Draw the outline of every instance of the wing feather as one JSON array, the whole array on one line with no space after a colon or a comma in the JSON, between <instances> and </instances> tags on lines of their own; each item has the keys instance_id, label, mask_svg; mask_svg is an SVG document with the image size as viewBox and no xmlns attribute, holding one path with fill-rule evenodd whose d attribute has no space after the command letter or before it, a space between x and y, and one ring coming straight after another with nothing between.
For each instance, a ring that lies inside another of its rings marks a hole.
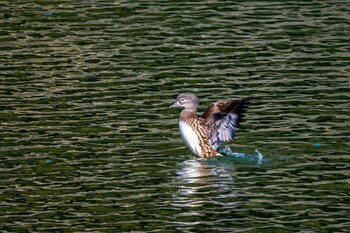
<instances>
[{"instance_id":1,"label":"wing feather","mask_svg":"<svg viewBox=\"0 0 350 233\"><path fill-rule=\"evenodd\" d=\"M214 150L215 150L224 142L232 140L236 135L235 131L237 126L243 117L243 113L246 112L248 105L253 97L249 97L239 100L235 100L221 101L214 103L208 107L206 111L203 113L202 117L204 120L204 124L206 128L209 135L209 141Z\"/></svg>"}]
</instances>

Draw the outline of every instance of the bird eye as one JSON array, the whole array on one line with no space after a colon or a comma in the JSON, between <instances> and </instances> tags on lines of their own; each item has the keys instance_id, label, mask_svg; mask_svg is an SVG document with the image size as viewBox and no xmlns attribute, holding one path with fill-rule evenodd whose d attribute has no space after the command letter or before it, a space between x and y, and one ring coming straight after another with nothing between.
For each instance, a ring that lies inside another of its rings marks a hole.
<instances>
[{"instance_id":1,"label":"bird eye","mask_svg":"<svg viewBox=\"0 0 350 233\"><path fill-rule=\"evenodd\" d=\"M186 99L182 98L180 100L181 102L185 102L183 101Z\"/></svg>"}]
</instances>

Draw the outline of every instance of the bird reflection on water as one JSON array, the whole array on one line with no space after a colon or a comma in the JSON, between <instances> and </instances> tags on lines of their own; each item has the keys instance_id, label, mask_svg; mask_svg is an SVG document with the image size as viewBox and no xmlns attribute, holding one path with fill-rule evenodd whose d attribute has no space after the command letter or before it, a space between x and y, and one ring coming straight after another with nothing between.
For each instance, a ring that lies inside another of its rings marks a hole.
<instances>
[{"instance_id":1,"label":"bird reflection on water","mask_svg":"<svg viewBox=\"0 0 350 233\"><path fill-rule=\"evenodd\" d=\"M201 206L210 202L220 203L220 198L227 197L238 197L235 182L236 167L235 164L240 164L253 165L254 167L259 166L267 160L264 157L257 149L254 155L230 151L232 150L227 146L219 151L227 156L221 157L216 157L209 160L203 160L199 158L188 159L180 163L180 168L176 173L177 175L176 184L179 188L173 205L178 206L183 206L196 207Z\"/></svg>"},{"instance_id":2,"label":"bird reflection on water","mask_svg":"<svg viewBox=\"0 0 350 233\"><path fill-rule=\"evenodd\" d=\"M233 170L231 168L227 168L223 166L220 166L219 161L214 160L206 161L199 159L192 159L181 162L181 168L176 173L178 176L176 180L177 186L180 187L176 195L176 198L173 204L175 206L199 207L203 205L207 205L208 203L219 202L221 197L236 196L236 191L232 190L232 187L235 187L234 183L235 183L234 179L231 174L234 171L227 171L227 169Z\"/></svg>"}]
</instances>

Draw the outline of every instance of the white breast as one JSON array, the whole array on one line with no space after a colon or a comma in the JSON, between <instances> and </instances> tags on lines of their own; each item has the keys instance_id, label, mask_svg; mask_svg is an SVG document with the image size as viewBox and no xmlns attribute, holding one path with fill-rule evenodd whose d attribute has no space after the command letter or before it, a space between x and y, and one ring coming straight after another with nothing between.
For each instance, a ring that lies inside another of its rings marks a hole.
<instances>
[{"instance_id":1,"label":"white breast","mask_svg":"<svg viewBox=\"0 0 350 233\"><path fill-rule=\"evenodd\" d=\"M201 154L201 151L200 142L197 135L188 124L182 121L179 122L179 127L181 134L181 135L184 140L186 144L191 150L194 154L199 155Z\"/></svg>"}]
</instances>

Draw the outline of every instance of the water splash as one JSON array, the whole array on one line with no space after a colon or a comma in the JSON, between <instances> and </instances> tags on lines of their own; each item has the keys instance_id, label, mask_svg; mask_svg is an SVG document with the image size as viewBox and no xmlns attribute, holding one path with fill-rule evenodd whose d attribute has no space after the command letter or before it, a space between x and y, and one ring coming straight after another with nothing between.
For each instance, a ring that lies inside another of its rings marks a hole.
<instances>
[{"instance_id":1,"label":"water splash","mask_svg":"<svg viewBox=\"0 0 350 233\"><path fill-rule=\"evenodd\" d=\"M236 152L232 151L230 147L227 144L225 147L219 150L220 153L224 155L228 158L239 159L240 162L256 163L257 165L261 165L265 160L264 155L257 149L255 150L256 154L248 154L240 152Z\"/></svg>"},{"instance_id":2,"label":"water splash","mask_svg":"<svg viewBox=\"0 0 350 233\"><path fill-rule=\"evenodd\" d=\"M231 150L230 146L227 145L217 151L226 157L213 157L214 160L218 159L221 160L224 158L224 160L234 161L236 163L248 163L256 165L261 165L266 162L267 162L267 160L261 152L257 149L255 150L256 154L248 154L240 152L235 152ZM194 159L198 158L198 156L190 155L179 155L179 158L184 159Z\"/></svg>"}]
</instances>

